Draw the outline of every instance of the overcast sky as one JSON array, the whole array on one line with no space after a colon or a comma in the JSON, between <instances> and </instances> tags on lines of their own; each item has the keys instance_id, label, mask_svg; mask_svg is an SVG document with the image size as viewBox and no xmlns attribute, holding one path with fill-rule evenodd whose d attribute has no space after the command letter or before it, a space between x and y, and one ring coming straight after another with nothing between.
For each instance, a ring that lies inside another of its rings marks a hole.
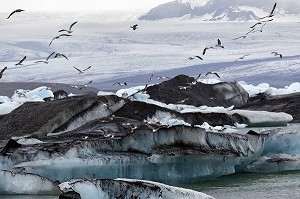
<instances>
[{"instance_id":1,"label":"overcast sky","mask_svg":"<svg viewBox=\"0 0 300 199\"><path fill-rule=\"evenodd\" d=\"M48 10L52 11L59 10L69 11L78 10L101 10L124 9L130 9L139 10L137 9L145 10L150 9L160 4L172 1L173 0L0 0L0 12L9 12L19 8L30 11L37 10L43 10L41 11Z\"/></svg>"}]
</instances>

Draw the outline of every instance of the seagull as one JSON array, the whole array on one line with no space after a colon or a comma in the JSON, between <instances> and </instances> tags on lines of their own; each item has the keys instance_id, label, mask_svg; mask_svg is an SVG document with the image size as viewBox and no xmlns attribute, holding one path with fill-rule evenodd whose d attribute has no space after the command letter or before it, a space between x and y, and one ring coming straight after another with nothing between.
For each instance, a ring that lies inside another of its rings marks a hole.
<instances>
[{"instance_id":1,"label":"seagull","mask_svg":"<svg viewBox=\"0 0 300 199\"><path fill-rule=\"evenodd\" d=\"M55 53L57 54L53 57L56 58L60 56L64 57L65 59L69 60L68 57L61 53Z\"/></svg>"},{"instance_id":2,"label":"seagull","mask_svg":"<svg viewBox=\"0 0 300 199\"><path fill-rule=\"evenodd\" d=\"M241 59L244 59L246 57L252 55L250 54L245 54L247 55L242 55L244 56L240 57L234 61L236 62Z\"/></svg>"},{"instance_id":3,"label":"seagull","mask_svg":"<svg viewBox=\"0 0 300 199\"><path fill-rule=\"evenodd\" d=\"M25 56L21 59L23 60L21 60L16 64L14 65L22 65L22 63L26 58L26 56Z\"/></svg>"},{"instance_id":4,"label":"seagull","mask_svg":"<svg viewBox=\"0 0 300 199\"><path fill-rule=\"evenodd\" d=\"M269 15L268 15L264 17L258 18L260 19L269 18L274 16L274 14L273 14L276 7L277 3L275 3L272 10Z\"/></svg>"},{"instance_id":5,"label":"seagull","mask_svg":"<svg viewBox=\"0 0 300 199\"><path fill-rule=\"evenodd\" d=\"M0 79L1 79L4 73L4 72L7 68L8 67L4 67L0 72Z\"/></svg>"},{"instance_id":6,"label":"seagull","mask_svg":"<svg viewBox=\"0 0 300 199\"><path fill-rule=\"evenodd\" d=\"M132 26L129 27L132 28L134 30L136 30L138 28L138 24L136 24Z\"/></svg>"},{"instance_id":7,"label":"seagull","mask_svg":"<svg viewBox=\"0 0 300 199\"><path fill-rule=\"evenodd\" d=\"M210 74L212 74L218 77L219 78L221 77L217 74L219 73L213 72L207 72L205 76L206 76Z\"/></svg>"},{"instance_id":8,"label":"seagull","mask_svg":"<svg viewBox=\"0 0 300 199\"><path fill-rule=\"evenodd\" d=\"M77 68L78 67L73 66L79 73L79 74L83 73L87 70L91 68L91 66L88 67L82 70Z\"/></svg>"},{"instance_id":9,"label":"seagull","mask_svg":"<svg viewBox=\"0 0 300 199\"><path fill-rule=\"evenodd\" d=\"M186 61L188 60L192 60L196 58L201 59L199 60L203 60L203 58L199 56L194 56L192 57L188 57Z\"/></svg>"},{"instance_id":10,"label":"seagull","mask_svg":"<svg viewBox=\"0 0 300 199\"><path fill-rule=\"evenodd\" d=\"M218 42L216 46L217 47L224 48L224 47L221 42L219 38L218 40Z\"/></svg>"},{"instance_id":11,"label":"seagull","mask_svg":"<svg viewBox=\"0 0 300 199\"><path fill-rule=\"evenodd\" d=\"M24 11L26 11L21 9L17 9L15 10L11 13L10 14L6 19L8 19L15 13Z\"/></svg>"},{"instance_id":12,"label":"seagull","mask_svg":"<svg viewBox=\"0 0 300 199\"><path fill-rule=\"evenodd\" d=\"M92 81L89 81L88 83L81 85L74 85L71 87L75 88L79 88L77 89L81 90L87 87L87 85L92 83Z\"/></svg>"},{"instance_id":13,"label":"seagull","mask_svg":"<svg viewBox=\"0 0 300 199\"><path fill-rule=\"evenodd\" d=\"M72 32L72 28L77 22L76 20L75 22L71 24L68 30L64 29L59 30L58 32L64 32L64 31L68 33L72 33L73 31Z\"/></svg>"},{"instance_id":14,"label":"seagull","mask_svg":"<svg viewBox=\"0 0 300 199\"><path fill-rule=\"evenodd\" d=\"M127 83L125 82L117 82L112 85L123 86L127 86Z\"/></svg>"},{"instance_id":15,"label":"seagull","mask_svg":"<svg viewBox=\"0 0 300 199\"><path fill-rule=\"evenodd\" d=\"M58 39L62 36L73 36L69 34L61 34L59 35L54 37L49 44L49 46L52 44L53 40Z\"/></svg>"},{"instance_id":16,"label":"seagull","mask_svg":"<svg viewBox=\"0 0 300 199\"><path fill-rule=\"evenodd\" d=\"M157 79L160 80L166 79L170 79L170 77L160 76L156 76Z\"/></svg>"},{"instance_id":17,"label":"seagull","mask_svg":"<svg viewBox=\"0 0 300 199\"><path fill-rule=\"evenodd\" d=\"M275 56L279 56L281 59L283 57L282 54L281 54L277 52L271 52L271 54L273 54Z\"/></svg>"}]
</instances>

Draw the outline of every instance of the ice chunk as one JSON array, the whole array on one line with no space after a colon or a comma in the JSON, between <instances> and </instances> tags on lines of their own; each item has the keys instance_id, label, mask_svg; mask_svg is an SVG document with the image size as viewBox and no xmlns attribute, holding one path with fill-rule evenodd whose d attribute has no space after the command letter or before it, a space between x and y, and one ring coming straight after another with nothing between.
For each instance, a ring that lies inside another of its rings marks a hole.
<instances>
[{"instance_id":1,"label":"ice chunk","mask_svg":"<svg viewBox=\"0 0 300 199\"><path fill-rule=\"evenodd\" d=\"M58 194L59 192L58 185L57 185L52 181L44 177L34 174L24 173L20 170L23 168L19 168L19 171L14 172L15 171L1 170L0 171L0 193L3 194L29 194L33 195L38 194Z\"/></svg>"},{"instance_id":2,"label":"ice chunk","mask_svg":"<svg viewBox=\"0 0 300 199\"><path fill-rule=\"evenodd\" d=\"M79 179L77 180L72 180L68 182L65 182L59 185L61 191L65 192L73 190L79 193L82 199L100 198L103 199L117 198L128 199L134 198L141 199L147 198L174 199L213 199L213 197L203 193L187 189L170 186L164 184L148 181L128 179L114 179L116 180L98 179L87 180L85 179Z\"/></svg>"}]
</instances>

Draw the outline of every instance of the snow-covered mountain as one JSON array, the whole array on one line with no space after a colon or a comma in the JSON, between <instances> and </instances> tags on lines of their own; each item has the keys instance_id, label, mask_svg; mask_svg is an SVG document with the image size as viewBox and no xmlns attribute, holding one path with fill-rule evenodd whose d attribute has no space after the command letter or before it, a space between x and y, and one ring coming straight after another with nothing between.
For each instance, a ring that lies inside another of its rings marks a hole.
<instances>
[{"instance_id":1,"label":"snow-covered mountain","mask_svg":"<svg viewBox=\"0 0 300 199\"><path fill-rule=\"evenodd\" d=\"M152 9L147 13L139 18L141 20L159 20L169 18L187 17L194 18L198 18L205 21L247 21L256 20L263 16L268 15L271 11L275 2L274 0L267 0L263 1L255 0L211 0L207 1L203 0L175 0L168 3L162 4ZM300 16L300 2L293 0L276 0L277 5L274 14L280 17Z\"/></svg>"}]
</instances>

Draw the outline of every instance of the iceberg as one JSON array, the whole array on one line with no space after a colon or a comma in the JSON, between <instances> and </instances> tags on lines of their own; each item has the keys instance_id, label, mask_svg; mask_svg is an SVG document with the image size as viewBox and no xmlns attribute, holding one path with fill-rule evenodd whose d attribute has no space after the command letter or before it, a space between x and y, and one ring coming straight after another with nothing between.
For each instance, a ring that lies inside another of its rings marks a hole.
<instances>
[{"instance_id":1,"label":"iceberg","mask_svg":"<svg viewBox=\"0 0 300 199\"><path fill-rule=\"evenodd\" d=\"M34 174L27 173L23 173L22 170L18 171L17 171L0 170L0 193L3 194L20 194L41 195L43 194L48 195L53 195L61 193L59 191L58 184L44 177Z\"/></svg>"},{"instance_id":2,"label":"iceberg","mask_svg":"<svg viewBox=\"0 0 300 199\"><path fill-rule=\"evenodd\" d=\"M74 191L80 194L81 199L89 199L93 198L104 199L111 199L115 198L130 199L134 198L139 199L151 198L162 199L214 199L214 198L206 194L187 189L180 188L167 185L160 183L148 181L129 179L122 179L117 179L112 180L102 179L76 179L66 182L60 184L59 187L61 191L66 192L70 191Z\"/></svg>"}]
</instances>

